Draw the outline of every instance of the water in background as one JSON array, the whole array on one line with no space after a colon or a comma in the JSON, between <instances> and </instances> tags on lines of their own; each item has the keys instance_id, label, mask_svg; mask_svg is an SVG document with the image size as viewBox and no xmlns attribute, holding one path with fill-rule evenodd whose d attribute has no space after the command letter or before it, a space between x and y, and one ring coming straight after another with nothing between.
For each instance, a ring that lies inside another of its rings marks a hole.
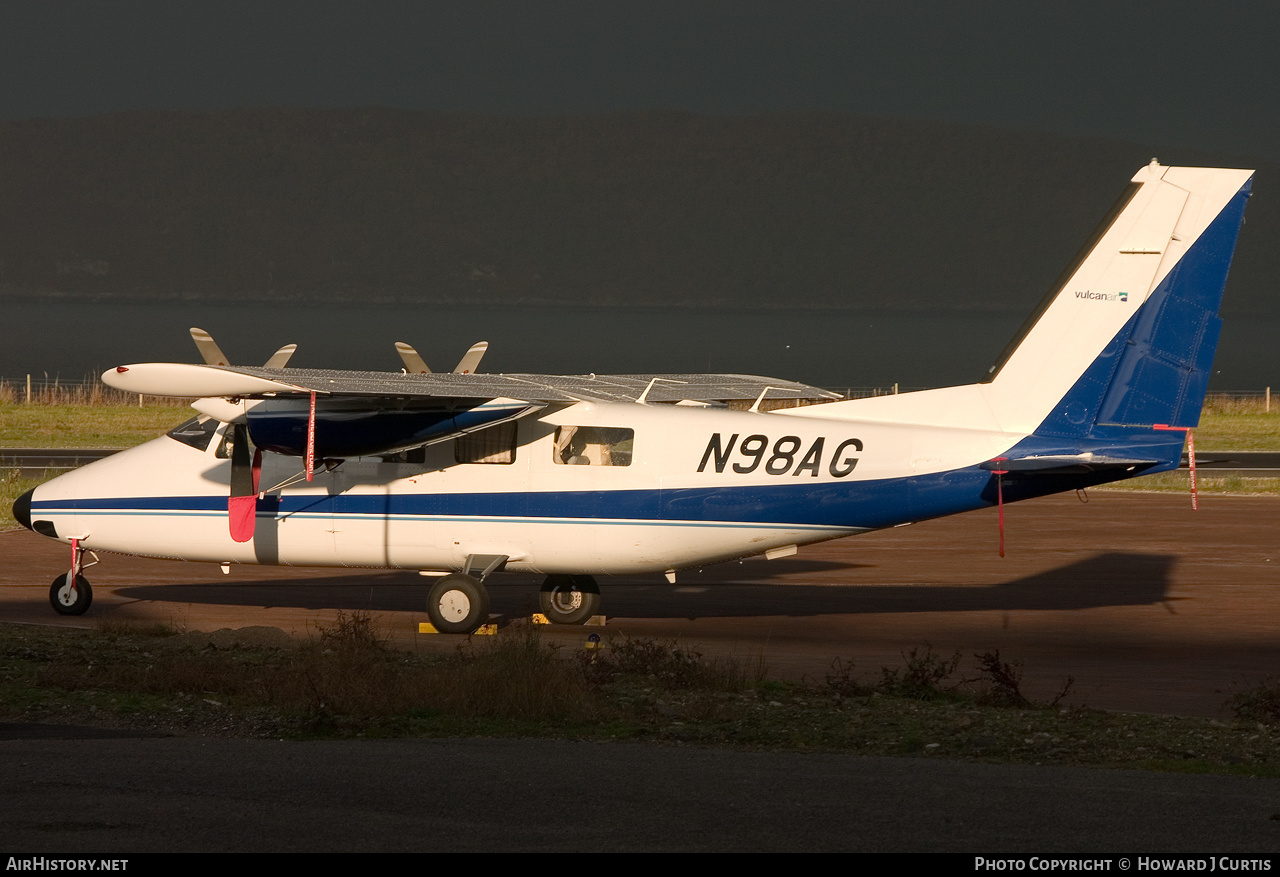
<instances>
[{"instance_id":1,"label":"water in background","mask_svg":"<svg viewBox=\"0 0 1280 877\"><path fill-rule=\"evenodd\" d=\"M942 386L977 381L1020 326L1025 315L879 313L851 310L807 311L754 311L520 307L496 308L414 305L331 306L229 305L150 303L5 303L0 338L0 377L18 381L28 374L75 380L119 364L152 361L200 361L186 329L196 325L211 332L226 354L237 364L260 364L284 342L300 344L291 366L391 370L402 367L392 342L405 341L415 346L433 369L449 371L473 341L491 342L482 371L548 373L640 373L725 372L776 376L830 388ZM1280 320L1228 319L1221 336L1212 390L1251 390L1280 384L1280 360L1274 351Z\"/></svg>"}]
</instances>

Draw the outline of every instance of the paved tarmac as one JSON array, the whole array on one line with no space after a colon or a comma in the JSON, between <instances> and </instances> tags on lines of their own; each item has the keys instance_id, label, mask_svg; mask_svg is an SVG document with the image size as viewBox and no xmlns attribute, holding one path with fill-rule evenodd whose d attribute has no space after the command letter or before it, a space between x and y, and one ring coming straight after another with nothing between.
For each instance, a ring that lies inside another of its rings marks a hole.
<instances>
[{"instance_id":1,"label":"paved tarmac","mask_svg":"<svg viewBox=\"0 0 1280 877\"><path fill-rule=\"evenodd\" d=\"M692 748L534 740L389 740L309 743L168 738L0 740L0 848L8 853L279 852L584 852L759 851L938 852L998 854L1267 854L1280 849L1280 780L979 764L827 754L730 752Z\"/></svg>"}]
</instances>

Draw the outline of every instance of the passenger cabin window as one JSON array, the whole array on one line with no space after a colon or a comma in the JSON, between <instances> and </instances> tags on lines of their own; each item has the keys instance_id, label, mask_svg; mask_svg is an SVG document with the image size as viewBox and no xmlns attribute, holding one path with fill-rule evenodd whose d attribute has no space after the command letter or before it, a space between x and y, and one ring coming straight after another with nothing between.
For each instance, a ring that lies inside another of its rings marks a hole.
<instances>
[{"instance_id":1,"label":"passenger cabin window","mask_svg":"<svg viewBox=\"0 0 1280 877\"><path fill-rule=\"evenodd\" d=\"M512 421L457 437L454 446L456 463L485 464L510 464L515 462L517 427L516 422Z\"/></svg>"},{"instance_id":2,"label":"passenger cabin window","mask_svg":"<svg viewBox=\"0 0 1280 877\"><path fill-rule=\"evenodd\" d=\"M568 465L619 466L629 466L632 460L634 429L585 426L562 426L557 428L555 438L554 463Z\"/></svg>"},{"instance_id":3,"label":"passenger cabin window","mask_svg":"<svg viewBox=\"0 0 1280 877\"><path fill-rule=\"evenodd\" d=\"M204 415L200 415L168 431L167 436L202 452L206 451L219 425L218 421Z\"/></svg>"}]
</instances>

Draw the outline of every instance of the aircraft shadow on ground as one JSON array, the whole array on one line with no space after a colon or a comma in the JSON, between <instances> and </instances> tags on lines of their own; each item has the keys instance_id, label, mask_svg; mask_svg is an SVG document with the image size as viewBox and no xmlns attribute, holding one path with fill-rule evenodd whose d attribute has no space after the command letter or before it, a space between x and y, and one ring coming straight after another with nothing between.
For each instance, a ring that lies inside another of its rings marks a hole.
<instances>
[{"instance_id":1,"label":"aircraft shadow on ground","mask_svg":"<svg viewBox=\"0 0 1280 877\"><path fill-rule=\"evenodd\" d=\"M1175 556L1116 552L1103 554L1029 576L995 584L833 584L777 583L710 578L675 584L631 577L601 579L603 609L608 616L623 618L696 618L1022 610L1054 611L1159 604L1167 599ZM115 593L131 599L180 604L235 605L269 608L329 609L424 612L428 579L402 572L380 572L302 581L270 580L125 587ZM492 613L518 618L536 610L539 578L526 575L497 576L489 581ZM840 565L806 562L807 566L835 567Z\"/></svg>"}]
</instances>

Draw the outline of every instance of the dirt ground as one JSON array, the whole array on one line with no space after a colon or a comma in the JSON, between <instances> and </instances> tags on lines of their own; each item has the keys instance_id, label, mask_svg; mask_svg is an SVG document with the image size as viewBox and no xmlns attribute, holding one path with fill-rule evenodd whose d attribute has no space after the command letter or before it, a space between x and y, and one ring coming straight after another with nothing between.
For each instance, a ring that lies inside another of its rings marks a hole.
<instances>
[{"instance_id":1,"label":"dirt ground","mask_svg":"<svg viewBox=\"0 0 1280 877\"><path fill-rule=\"evenodd\" d=\"M608 624L603 628L555 628L549 636L571 646L592 633L674 638L707 654L762 660L773 677L822 679L837 657L871 680L883 665L898 665L903 651L929 643L941 655L961 650L970 669L974 653L998 648L1003 658L1024 661L1029 694L1048 699L1070 675L1076 681L1067 702L1100 708L1188 715L1219 715L1232 689L1280 672L1280 497L1202 497L1199 512L1192 512L1187 496L1094 491L1084 505L1074 493L1007 507L1007 557L999 558L996 513L978 512L809 547L791 558L732 563L682 573L674 585L658 575L600 580ZM55 616L48 604L49 584L70 560L68 548L24 530L0 532L0 621L91 626L105 619L159 620L194 631L268 624L302 637L331 622L339 610L370 610L397 644L424 650L454 649L463 637L418 635L428 580L404 571L236 567L225 577L217 565L103 555L101 565L88 570L96 601L87 615L69 620ZM537 577L500 574L489 581L494 613L516 619L536 610Z\"/></svg>"}]
</instances>

